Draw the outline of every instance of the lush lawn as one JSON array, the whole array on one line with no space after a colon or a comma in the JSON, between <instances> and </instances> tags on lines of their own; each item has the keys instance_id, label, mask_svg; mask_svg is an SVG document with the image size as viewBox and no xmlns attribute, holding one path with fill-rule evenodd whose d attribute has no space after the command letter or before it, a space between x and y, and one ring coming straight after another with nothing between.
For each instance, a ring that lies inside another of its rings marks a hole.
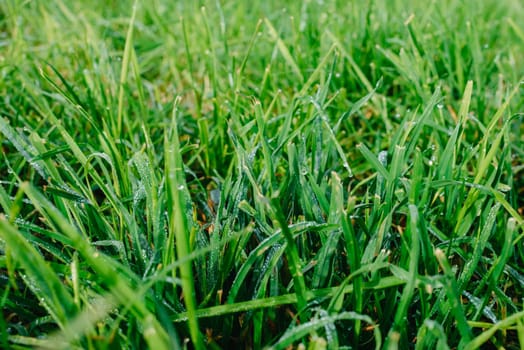
<instances>
[{"instance_id":1,"label":"lush lawn","mask_svg":"<svg viewBox=\"0 0 524 350\"><path fill-rule=\"evenodd\" d=\"M0 12L0 348L172 349L183 348L382 348L524 348L524 139L523 132L524 6L520 0L372 1L149 0L145 1L69 0L2 0Z\"/></svg>"}]
</instances>

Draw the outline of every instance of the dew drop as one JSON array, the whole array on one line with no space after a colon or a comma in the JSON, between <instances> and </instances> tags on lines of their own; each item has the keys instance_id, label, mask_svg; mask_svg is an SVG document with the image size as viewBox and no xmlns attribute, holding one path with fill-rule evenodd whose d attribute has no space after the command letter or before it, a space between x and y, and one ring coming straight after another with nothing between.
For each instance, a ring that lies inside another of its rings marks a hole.
<instances>
[{"instance_id":1,"label":"dew drop","mask_svg":"<svg viewBox=\"0 0 524 350\"><path fill-rule=\"evenodd\" d=\"M378 155L378 159L381 164L385 166L387 165L388 152L386 151L381 151Z\"/></svg>"}]
</instances>

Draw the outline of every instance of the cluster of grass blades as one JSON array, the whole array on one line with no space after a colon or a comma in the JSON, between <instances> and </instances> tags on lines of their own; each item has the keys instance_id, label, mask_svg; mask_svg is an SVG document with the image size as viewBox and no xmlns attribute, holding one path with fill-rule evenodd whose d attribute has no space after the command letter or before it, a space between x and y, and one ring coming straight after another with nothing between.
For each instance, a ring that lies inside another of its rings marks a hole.
<instances>
[{"instance_id":1,"label":"cluster of grass blades","mask_svg":"<svg viewBox=\"0 0 524 350\"><path fill-rule=\"evenodd\" d=\"M371 1L364 4L336 1L203 1L95 2L70 1L35 2L8 0L0 3L0 143L0 348L156 349L299 348L475 349L486 345L511 349L524 348L524 233L522 108L524 30L518 21L524 10L517 1L452 1L422 5L412 1L408 12L403 1Z\"/></svg>"}]
</instances>

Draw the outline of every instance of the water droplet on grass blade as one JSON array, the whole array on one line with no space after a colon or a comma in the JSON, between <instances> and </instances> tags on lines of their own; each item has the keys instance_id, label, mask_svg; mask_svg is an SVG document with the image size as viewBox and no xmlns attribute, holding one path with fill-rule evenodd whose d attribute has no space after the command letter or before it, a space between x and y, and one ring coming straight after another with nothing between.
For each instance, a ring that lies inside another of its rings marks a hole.
<instances>
[{"instance_id":1,"label":"water droplet on grass blade","mask_svg":"<svg viewBox=\"0 0 524 350\"><path fill-rule=\"evenodd\" d=\"M378 155L378 159L381 164L385 166L387 166L388 152L386 151L380 151Z\"/></svg>"},{"instance_id":2,"label":"water droplet on grass blade","mask_svg":"<svg viewBox=\"0 0 524 350\"><path fill-rule=\"evenodd\" d=\"M349 177L353 177L353 174L351 169L348 163L346 162L343 163L344 170L345 168L348 173L348 175Z\"/></svg>"}]
</instances>

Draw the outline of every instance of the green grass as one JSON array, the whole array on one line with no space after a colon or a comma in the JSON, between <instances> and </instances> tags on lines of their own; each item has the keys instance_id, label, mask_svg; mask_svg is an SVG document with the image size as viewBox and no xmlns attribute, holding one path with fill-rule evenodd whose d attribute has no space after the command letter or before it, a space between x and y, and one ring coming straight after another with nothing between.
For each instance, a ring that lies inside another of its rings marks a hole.
<instances>
[{"instance_id":1,"label":"green grass","mask_svg":"<svg viewBox=\"0 0 524 350\"><path fill-rule=\"evenodd\" d=\"M35 1L7 0L0 2L0 246L0 348L105 349L353 348L422 349L524 348L524 140L523 136L524 6L517 0L457 1L206 1Z\"/></svg>"}]
</instances>

